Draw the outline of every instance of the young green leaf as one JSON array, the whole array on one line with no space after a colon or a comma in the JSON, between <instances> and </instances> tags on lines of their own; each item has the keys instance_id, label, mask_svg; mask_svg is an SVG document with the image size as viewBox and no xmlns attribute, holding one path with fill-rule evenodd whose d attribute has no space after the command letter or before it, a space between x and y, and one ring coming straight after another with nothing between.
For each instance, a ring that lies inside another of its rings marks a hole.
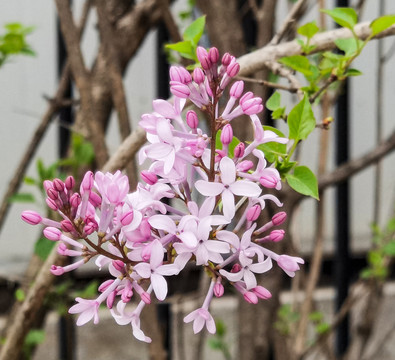
<instances>
[{"instance_id":1,"label":"young green leaf","mask_svg":"<svg viewBox=\"0 0 395 360\"><path fill-rule=\"evenodd\" d=\"M385 15L376 19L369 25L372 31L372 36L375 36L381 32L387 29L393 25L395 24L395 15Z\"/></svg>"},{"instance_id":2,"label":"young green leaf","mask_svg":"<svg viewBox=\"0 0 395 360\"><path fill-rule=\"evenodd\" d=\"M314 174L308 167L304 166L296 166L293 174L286 174L286 178L289 185L296 191L304 195L313 197L319 201L318 188L318 183L316 178Z\"/></svg>"},{"instance_id":3,"label":"young green leaf","mask_svg":"<svg viewBox=\"0 0 395 360\"><path fill-rule=\"evenodd\" d=\"M56 242L48 240L48 239L44 237L40 237L36 242L34 248L34 252L41 260L45 261L49 254L56 243Z\"/></svg>"},{"instance_id":4,"label":"young green leaf","mask_svg":"<svg viewBox=\"0 0 395 360\"><path fill-rule=\"evenodd\" d=\"M327 9L323 9L321 10L322 12L327 14L338 24L343 27L348 28L352 30L356 24L358 20L358 16L356 12L353 8L336 8L331 10Z\"/></svg>"},{"instance_id":5,"label":"young green leaf","mask_svg":"<svg viewBox=\"0 0 395 360\"><path fill-rule=\"evenodd\" d=\"M274 111L281 107L281 94L277 91L275 91L266 102L266 108L272 111Z\"/></svg>"},{"instance_id":6,"label":"young green leaf","mask_svg":"<svg viewBox=\"0 0 395 360\"><path fill-rule=\"evenodd\" d=\"M203 34L205 25L205 16L202 16L197 19L189 25L186 29L183 34L183 38L185 41L189 41L196 46L198 43L200 39Z\"/></svg>"},{"instance_id":7,"label":"young green leaf","mask_svg":"<svg viewBox=\"0 0 395 360\"><path fill-rule=\"evenodd\" d=\"M313 37L319 30L319 28L316 24L315 21L313 21L305 24L298 28L297 32L301 35L306 37L309 39Z\"/></svg>"},{"instance_id":8,"label":"young green leaf","mask_svg":"<svg viewBox=\"0 0 395 360\"><path fill-rule=\"evenodd\" d=\"M305 75L305 76L309 76L313 74L312 73L310 69L310 63L306 56L298 55L294 55L292 56L284 57L280 59L279 60L280 63L289 67L294 70L299 72Z\"/></svg>"},{"instance_id":9,"label":"young green leaf","mask_svg":"<svg viewBox=\"0 0 395 360\"><path fill-rule=\"evenodd\" d=\"M197 61L197 58L192 44L191 41L181 41L183 42L178 42L174 44L167 44L166 43L165 48L173 50L179 53L182 57L193 60Z\"/></svg>"},{"instance_id":10,"label":"young green leaf","mask_svg":"<svg viewBox=\"0 0 395 360\"><path fill-rule=\"evenodd\" d=\"M286 144L282 144L274 142L267 142L269 143L265 143L258 146L257 149L263 151L265 155L265 157L269 162L274 163L280 155L280 157L285 157L287 153L286 146ZM281 131L276 128L268 126L263 126L264 130L268 130L272 131L278 135L280 137L285 137L285 136Z\"/></svg>"},{"instance_id":11,"label":"young green leaf","mask_svg":"<svg viewBox=\"0 0 395 360\"><path fill-rule=\"evenodd\" d=\"M309 100L306 94L305 94L304 98L291 110L288 116L289 138L297 141L306 139L309 134L315 129L316 121Z\"/></svg>"},{"instance_id":12,"label":"young green leaf","mask_svg":"<svg viewBox=\"0 0 395 360\"><path fill-rule=\"evenodd\" d=\"M33 194L29 193L18 193L11 196L8 201L11 203L15 203L19 202L26 203L33 203L35 202L35 198Z\"/></svg>"},{"instance_id":13,"label":"young green leaf","mask_svg":"<svg viewBox=\"0 0 395 360\"><path fill-rule=\"evenodd\" d=\"M352 56L356 54L359 48L360 50L363 45L363 41L354 39L355 38L339 38L334 41L336 45L340 50L344 51L346 57Z\"/></svg>"}]
</instances>

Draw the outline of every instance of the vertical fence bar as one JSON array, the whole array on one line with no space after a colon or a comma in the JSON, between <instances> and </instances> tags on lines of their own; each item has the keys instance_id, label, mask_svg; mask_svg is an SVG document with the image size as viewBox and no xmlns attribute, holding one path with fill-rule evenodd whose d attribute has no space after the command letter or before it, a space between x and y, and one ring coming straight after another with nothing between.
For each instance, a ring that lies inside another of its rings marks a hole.
<instances>
[{"instance_id":1,"label":"vertical fence bar","mask_svg":"<svg viewBox=\"0 0 395 360\"><path fill-rule=\"evenodd\" d=\"M336 225L335 240L336 244L335 259L334 263L336 268L335 270L336 304L336 310L339 310L348 294L350 279L350 251L349 247L350 239L350 220L349 213L350 209L349 194L349 181L347 180L337 185L335 199L336 197L335 212ZM338 99L336 110L336 124L335 128L336 142L335 159L337 166L349 160L349 82L346 80L343 87L342 92ZM349 318L347 315L337 329L336 338L336 349L338 356L344 354L349 344ZM338 7L349 7L349 0L337 0L336 2Z\"/></svg>"}]
</instances>

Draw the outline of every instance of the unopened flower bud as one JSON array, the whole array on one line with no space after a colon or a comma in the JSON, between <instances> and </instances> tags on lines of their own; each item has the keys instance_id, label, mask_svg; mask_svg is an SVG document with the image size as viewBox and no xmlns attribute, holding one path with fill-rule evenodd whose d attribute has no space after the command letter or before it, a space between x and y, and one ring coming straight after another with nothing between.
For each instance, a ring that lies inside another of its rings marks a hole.
<instances>
[{"instance_id":1,"label":"unopened flower bud","mask_svg":"<svg viewBox=\"0 0 395 360\"><path fill-rule=\"evenodd\" d=\"M238 73L240 69L240 65L236 62L232 62L227 68L226 73L231 77L235 77Z\"/></svg>"},{"instance_id":2,"label":"unopened flower bud","mask_svg":"<svg viewBox=\"0 0 395 360\"><path fill-rule=\"evenodd\" d=\"M110 279L105 281L98 287L98 291L100 292L104 292L109 286L113 284L114 280L112 279Z\"/></svg>"},{"instance_id":3,"label":"unopened flower bud","mask_svg":"<svg viewBox=\"0 0 395 360\"><path fill-rule=\"evenodd\" d=\"M70 233L74 231L74 227L70 220L66 220L66 219L61 221L61 227L63 231L68 232Z\"/></svg>"},{"instance_id":4,"label":"unopened flower bud","mask_svg":"<svg viewBox=\"0 0 395 360\"><path fill-rule=\"evenodd\" d=\"M273 230L270 234L270 240L274 242L278 242L282 240L284 238L285 232L284 230Z\"/></svg>"},{"instance_id":5,"label":"unopened flower bud","mask_svg":"<svg viewBox=\"0 0 395 360\"><path fill-rule=\"evenodd\" d=\"M57 178L56 177L53 181L53 185L54 189L58 191L59 192L63 192L65 187L65 186L62 180L61 180Z\"/></svg>"},{"instance_id":6,"label":"unopened flower bud","mask_svg":"<svg viewBox=\"0 0 395 360\"><path fill-rule=\"evenodd\" d=\"M70 203L73 208L78 208L78 206L79 206L81 202L81 198L79 194L78 193L74 193L71 197L70 199Z\"/></svg>"},{"instance_id":7,"label":"unopened flower bud","mask_svg":"<svg viewBox=\"0 0 395 360\"><path fill-rule=\"evenodd\" d=\"M277 213L272 217L272 221L275 226L278 226L284 223L287 217L287 214L284 212L281 212Z\"/></svg>"},{"instance_id":8,"label":"unopened flower bud","mask_svg":"<svg viewBox=\"0 0 395 360\"><path fill-rule=\"evenodd\" d=\"M230 63L232 59L232 57L229 53L225 53L222 58L221 62L223 66L228 66Z\"/></svg>"},{"instance_id":9,"label":"unopened flower bud","mask_svg":"<svg viewBox=\"0 0 395 360\"><path fill-rule=\"evenodd\" d=\"M42 217L37 212L29 210L25 210L27 211L23 211L21 215L22 220L31 225L35 225L39 224L42 220Z\"/></svg>"},{"instance_id":10,"label":"unopened flower bud","mask_svg":"<svg viewBox=\"0 0 395 360\"><path fill-rule=\"evenodd\" d=\"M232 273L236 273L241 271L242 269L241 265L239 263L235 263L232 268L231 271Z\"/></svg>"},{"instance_id":11,"label":"unopened flower bud","mask_svg":"<svg viewBox=\"0 0 395 360\"><path fill-rule=\"evenodd\" d=\"M268 290L262 286L259 285L252 289L251 290L252 292L260 298L263 299L268 299L272 297L272 295L269 290Z\"/></svg>"},{"instance_id":12,"label":"unopened flower bud","mask_svg":"<svg viewBox=\"0 0 395 360\"><path fill-rule=\"evenodd\" d=\"M220 282L216 282L215 286L214 284L214 290L213 288L214 295L218 298L223 296L224 292L224 287Z\"/></svg>"},{"instance_id":13,"label":"unopened flower bud","mask_svg":"<svg viewBox=\"0 0 395 360\"><path fill-rule=\"evenodd\" d=\"M46 202L49 208L53 210L53 211L57 211L59 209L56 203L52 199L48 198L46 198Z\"/></svg>"},{"instance_id":14,"label":"unopened flower bud","mask_svg":"<svg viewBox=\"0 0 395 360\"><path fill-rule=\"evenodd\" d=\"M65 256L67 255L68 248L67 247L64 243L59 243L59 245L57 249L58 254Z\"/></svg>"},{"instance_id":15,"label":"unopened flower bud","mask_svg":"<svg viewBox=\"0 0 395 360\"><path fill-rule=\"evenodd\" d=\"M112 264L117 271L122 272L124 271L124 263L120 260L114 260L113 259Z\"/></svg>"},{"instance_id":16,"label":"unopened flower bud","mask_svg":"<svg viewBox=\"0 0 395 360\"><path fill-rule=\"evenodd\" d=\"M134 217L134 213L133 210L131 210L122 215L121 220L121 224L124 226L129 225L132 221Z\"/></svg>"},{"instance_id":17,"label":"unopened flower bud","mask_svg":"<svg viewBox=\"0 0 395 360\"><path fill-rule=\"evenodd\" d=\"M102 198L96 192L92 191L89 194L89 201L94 207L98 207L100 206L102 202Z\"/></svg>"},{"instance_id":18,"label":"unopened flower bud","mask_svg":"<svg viewBox=\"0 0 395 360\"><path fill-rule=\"evenodd\" d=\"M246 217L248 221L255 221L259 216L261 212L261 208L260 205L253 205L247 212Z\"/></svg>"},{"instance_id":19,"label":"unopened flower bud","mask_svg":"<svg viewBox=\"0 0 395 360\"><path fill-rule=\"evenodd\" d=\"M221 159L227 155L227 153L225 151L218 149L215 151L217 155L215 157L215 162L218 163Z\"/></svg>"},{"instance_id":20,"label":"unopened flower bud","mask_svg":"<svg viewBox=\"0 0 395 360\"><path fill-rule=\"evenodd\" d=\"M139 228L142 235L147 239L151 236L151 227L149 223L147 218L144 218L141 223Z\"/></svg>"},{"instance_id":21,"label":"unopened flower bud","mask_svg":"<svg viewBox=\"0 0 395 360\"><path fill-rule=\"evenodd\" d=\"M59 241L60 238L62 234L62 232L58 229L54 227L48 227L43 230L43 232L44 236L48 239L52 241Z\"/></svg>"},{"instance_id":22,"label":"unopened flower bud","mask_svg":"<svg viewBox=\"0 0 395 360\"><path fill-rule=\"evenodd\" d=\"M232 97L239 98L241 95L244 89L244 82L242 81L236 81L232 86L230 90L230 96Z\"/></svg>"},{"instance_id":23,"label":"unopened flower bud","mask_svg":"<svg viewBox=\"0 0 395 360\"><path fill-rule=\"evenodd\" d=\"M233 138L233 130L231 125L230 124L226 124L222 130L221 135L221 141L223 145L229 145L231 142Z\"/></svg>"},{"instance_id":24,"label":"unopened flower bud","mask_svg":"<svg viewBox=\"0 0 395 360\"><path fill-rule=\"evenodd\" d=\"M133 295L133 293L132 288L128 288L124 287L126 288L122 291L121 299L124 303L128 303L131 299Z\"/></svg>"},{"instance_id":25,"label":"unopened flower bud","mask_svg":"<svg viewBox=\"0 0 395 360\"><path fill-rule=\"evenodd\" d=\"M270 175L266 175L262 177L261 177L259 181L260 181L261 185L267 188L276 188L278 181L278 179L274 176Z\"/></svg>"},{"instance_id":26,"label":"unopened flower bud","mask_svg":"<svg viewBox=\"0 0 395 360\"><path fill-rule=\"evenodd\" d=\"M196 52L198 59L201 64L202 68L205 70L209 70L211 66L210 59L209 59L207 51L203 47L199 46L198 45Z\"/></svg>"},{"instance_id":27,"label":"unopened flower bud","mask_svg":"<svg viewBox=\"0 0 395 360\"><path fill-rule=\"evenodd\" d=\"M81 189L84 191L89 191L92 189L94 182L94 177L92 171L88 171L84 176L84 177L81 184Z\"/></svg>"},{"instance_id":28,"label":"unopened flower bud","mask_svg":"<svg viewBox=\"0 0 395 360\"><path fill-rule=\"evenodd\" d=\"M186 115L186 121L188 125L191 129L195 129L198 127L198 123L199 123L197 115L195 111L191 110L189 110Z\"/></svg>"},{"instance_id":29,"label":"unopened flower bud","mask_svg":"<svg viewBox=\"0 0 395 360\"><path fill-rule=\"evenodd\" d=\"M215 47L213 47L209 49L208 54L209 59L212 64L216 64L218 62L219 58L219 52L217 48Z\"/></svg>"},{"instance_id":30,"label":"unopened flower bud","mask_svg":"<svg viewBox=\"0 0 395 360\"><path fill-rule=\"evenodd\" d=\"M117 293L116 291L112 291L108 296L106 300L106 305L108 309L112 309L113 305L114 304Z\"/></svg>"},{"instance_id":31,"label":"unopened flower bud","mask_svg":"<svg viewBox=\"0 0 395 360\"><path fill-rule=\"evenodd\" d=\"M234 152L234 157L237 158L242 158L244 155L245 147L244 143L240 143L235 147Z\"/></svg>"},{"instance_id":32,"label":"unopened flower bud","mask_svg":"<svg viewBox=\"0 0 395 360\"><path fill-rule=\"evenodd\" d=\"M205 79L205 76L203 72L200 68L195 68L193 72L193 78L196 83L199 84L203 83Z\"/></svg>"},{"instance_id":33,"label":"unopened flower bud","mask_svg":"<svg viewBox=\"0 0 395 360\"><path fill-rule=\"evenodd\" d=\"M44 180L43 185L43 187L45 190L46 191L51 188L53 188L53 184L52 181L48 180Z\"/></svg>"},{"instance_id":34,"label":"unopened flower bud","mask_svg":"<svg viewBox=\"0 0 395 360\"><path fill-rule=\"evenodd\" d=\"M53 188L49 188L47 191L48 198L49 198L54 201L58 199L58 192L57 190Z\"/></svg>"},{"instance_id":35,"label":"unopened flower bud","mask_svg":"<svg viewBox=\"0 0 395 360\"><path fill-rule=\"evenodd\" d=\"M254 98L254 94L250 91L247 92L241 97L239 101L240 105L244 103L244 102L249 100L253 98Z\"/></svg>"},{"instance_id":36,"label":"unopened flower bud","mask_svg":"<svg viewBox=\"0 0 395 360\"><path fill-rule=\"evenodd\" d=\"M256 294L251 291L246 291L243 295L244 298L248 303L253 304L257 304L258 302L258 298Z\"/></svg>"},{"instance_id":37,"label":"unopened flower bud","mask_svg":"<svg viewBox=\"0 0 395 360\"><path fill-rule=\"evenodd\" d=\"M256 97L245 101L242 103L241 104L242 109L245 115L253 115L258 113L262 111L263 110L262 99Z\"/></svg>"},{"instance_id":38,"label":"unopened flower bud","mask_svg":"<svg viewBox=\"0 0 395 360\"><path fill-rule=\"evenodd\" d=\"M63 275L65 271L64 271L63 267L54 265L52 265L50 269L50 272L54 275L58 276Z\"/></svg>"},{"instance_id":39,"label":"unopened flower bud","mask_svg":"<svg viewBox=\"0 0 395 360\"><path fill-rule=\"evenodd\" d=\"M68 176L65 181L65 185L66 189L70 191L71 190L72 190L75 185L75 181L73 176Z\"/></svg>"},{"instance_id":40,"label":"unopened flower bud","mask_svg":"<svg viewBox=\"0 0 395 360\"><path fill-rule=\"evenodd\" d=\"M187 85L180 83L173 83L175 84L171 84L170 89L171 93L175 96L179 97L180 98L188 98L190 94L190 90Z\"/></svg>"},{"instance_id":41,"label":"unopened flower bud","mask_svg":"<svg viewBox=\"0 0 395 360\"><path fill-rule=\"evenodd\" d=\"M242 172L246 172L250 170L254 165L255 164L251 161L249 160L245 160L241 162L237 165L237 170Z\"/></svg>"}]
</instances>

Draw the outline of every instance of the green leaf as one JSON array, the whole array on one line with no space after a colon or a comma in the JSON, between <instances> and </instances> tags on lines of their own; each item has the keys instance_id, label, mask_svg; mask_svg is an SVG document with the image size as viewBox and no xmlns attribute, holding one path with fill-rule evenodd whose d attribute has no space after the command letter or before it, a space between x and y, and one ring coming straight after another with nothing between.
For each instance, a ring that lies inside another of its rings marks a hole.
<instances>
[{"instance_id":1,"label":"green leaf","mask_svg":"<svg viewBox=\"0 0 395 360\"><path fill-rule=\"evenodd\" d=\"M215 323L216 325L216 334L218 337L222 337L225 336L226 332L226 326L224 322L220 319L216 319Z\"/></svg>"},{"instance_id":2,"label":"green leaf","mask_svg":"<svg viewBox=\"0 0 395 360\"><path fill-rule=\"evenodd\" d=\"M349 7L345 8L337 8L330 10L326 9L322 9L321 12L328 14L336 23L343 27L348 28L352 30L356 24L358 20L358 16L356 12L353 8L347 8Z\"/></svg>"},{"instance_id":3,"label":"green leaf","mask_svg":"<svg viewBox=\"0 0 395 360\"><path fill-rule=\"evenodd\" d=\"M277 159L279 156L284 157L286 156L287 152L286 148L286 144L282 144L275 142L268 142L257 146L257 149L263 151L265 155L265 157L269 162L274 163ZM272 131L276 134L281 137L285 137L285 136L281 131L276 128L268 126L263 126L264 131L268 131L266 130Z\"/></svg>"},{"instance_id":4,"label":"green leaf","mask_svg":"<svg viewBox=\"0 0 395 360\"><path fill-rule=\"evenodd\" d=\"M25 176L24 179L24 183L28 185L36 185L36 181L35 179L31 177Z\"/></svg>"},{"instance_id":5,"label":"green leaf","mask_svg":"<svg viewBox=\"0 0 395 360\"><path fill-rule=\"evenodd\" d=\"M383 250L385 254L391 256L395 256L395 241L391 241L383 247Z\"/></svg>"},{"instance_id":6,"label":"green leaf","mask_svg":"<svg viewBox=\"0 0 395 360\"><path fill-rule=\"evenodd\" d=\"M348 69L344 75L347 76L359 76L363 74L362 72L357 69L351 68L349 69Z\"/></svg>"},{"instance_id":7,"label":"green leaf","mask_svg":"<svg viewBox=\"0 0 395 360\"><path fill-rule=\"evenodd\" d=\"M316 24L315 21L313 21L305 24L298 28L297 32L301 35L306 37L309 39L313 37L319 30L319 28Z\"/></svg>"},{"instance_id":8,"label":"green leaf","mask_svg":"<svg viewBox=\"0 0 395 360\"><path fill-rule=\"evenodd\" d=\"M318 183L316 178L314 174L308 167L304 166L296 166L293 174L287 174L286 177L288 184L296 191L304 195L313 197L319 201L318 190Z\"/></svg>"},{"instance_id":9,"label":"green leaf","mask_svg":"<svg viewBox=\"0 0 395 360\"><path fill-rule=\"evenodd\" d=\"M209 347L214 350L218 350L222 349L222 341L219 339L214 338L210 338L208 341Z\"/></svg>"},{"instance_id":10,"label":"green leaf","mask_svg":"<svg viewBox=\"0 0 395 360\"><path fill-rule=\"evenodd\" d=\"M19 288L15 291L15 299L19 302L23 302L25 300L26 296L25 291L24 293L23 289Z\"/></svg>"},{"instance_id":11,"label":"green leaf","mask_svg":"<svg viewBox=\"0 0 395 360\"><path fill-rule=\"evenodd\" d=\"M54 246L55 246L56 242L49 240L48 239L44 237L40 237L36 242L34 248L34 252L41 260L45 261Z\"/></svg>"},{"instance_id":12,"label":"green leaf","mask_svg":"<svg viewBox=\"0 0 395 360\"><path fill-rule=\"evenodd\" d=\"M267 108L272 111L274 111L279 108L280 108L281 104L281 94L277 91L275 91L266 102L266 108Z\"/></svg>"},{"instance_id":13,"label":"green leaf","mask_svg":"<svg viewBox=\"0 0 395 360\"><path fill-rule=\"evenodd\" d=\"M33 203L35 202L35 198L33 194L29 193L18 193L13 195L7 200L11 203L23 202L24 203Z\"/></svg>"},{"instance_id":14,"label":"green leaf","mask_svg":"<svg viewBox=\"0 0 395 360\"><path fill-rule=\"evenodd\" d=\"M45 331L40 329L33 329L29 331L24 341L25 345L37 345L42 343L45 339Z\"/></svg>"},{"instance_id":15,"label":"green leaf","mask_svg":"<svg viewBox=\"0 0 395 360\"><path fill-rule=\"evenodd\" d=\"M289 138L297 141L306 139L309 134L315 129L316 121L309 100L306 94L305 94L304 98L292 109L288 116Z\"/></svg>"},{"instance_id":16,"label":"green leaf","mask_svg":"<svg viewBox=\"0 0 395 360\"><path fill-rule=\"evenodd\" d=\"M360 48L362 47L363 43L362 41L358 39L358 44L356 39L352 38L339 38L334 41L336 45L340 50L344 51L346 57L349 57L355 55Z\"/></svg>"},{"instance_id":17,"label":"green leaf","mask_svg":"<svg viewBox=\"0 0 395 360\"><path fill-rule=\"evenodd\" d=\"M310 63L307 57L300 55L292 55L294 56L283 57L278 61L281 63L289 67L294 70L299 72L307 76L313 75L310 69Z\"/></svg>"},{"instance_id":18,"label":"green leaf","mask_svg":"<svg viewBox=\"0 0 395 360\"><path fill-rule=\"evenodd\" d=\"M322 334L323 334L329 331L330 329L330 325L328 323L324 322L322 323L321 323L315 326L317 327L315 328L317 333L321 335Z\"/></svg>"},{"instance_id":19,"label":"green leaf","mask_svg":"<svg viewBox=\"0 0 395 360\"><path fill-rule=\"evenodd\" d=\"M395 15L385 15L376 19L369 25L372 31L372 36L374 36L387 29L392 26L395 22Z\"/></svg>"},{"instance_id":20,"label":"green leaf","mask_svg":"<svg viewBox=\"0 0 395 360\"><path fill-rule=\"evenodd\" d=\"M309 319L314 322L321 322L323 318L323 313L319 311L315 311L309 314Z\"/></svg>"},{"instance_id":21,"label":"green leaf","mask_svg":"<svg viewBox=\"0 0 395 360\"><path fill-rule=\"evenodd\" d=\"M195 50L191 42L192 41L181 41L183 42L178 42L174 44L167 44L164 46L168 49L174 50L174 51L178 52L181 56L186 58L189 59L197 61L197 57L195 53Z\"/></svg>"},{"instance_id":22,"label":"green leaf","mask_svg":"<svg viewBox=\"0 0 395 360\"><path fill-rule=\"evenodd\" d=\"M191 44L197 45L200 39L203 34L205 25L205 16L202 16L197 19L189 25L186 29L183 34L183 38L185 41L189 41L193 43Z\"/></svg>"}]
</instances>

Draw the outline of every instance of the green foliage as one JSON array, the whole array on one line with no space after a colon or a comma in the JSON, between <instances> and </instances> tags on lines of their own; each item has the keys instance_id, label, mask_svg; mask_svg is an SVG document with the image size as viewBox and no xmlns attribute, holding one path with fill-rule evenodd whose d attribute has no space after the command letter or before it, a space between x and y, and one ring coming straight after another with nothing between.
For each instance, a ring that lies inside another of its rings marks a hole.
<instances>
[{"instance_id":1,"label":"green foliage","mask_svg":"<svg viewBox=\"0 0 395 360\"><path fill-rule=\"evenodd\" d=\"M34 248L34 252L41 260L45 261L45 260L48 256L53 248L55 246L56 242L48 240L48 239L44 237L40 237L36 242Z\"/></svg>"},{"instance_id":2,"label":"green foliage","mask_svg":"<svg viewBox=\"0 0 395 360\"><path fill-rule=\"evenodd\" d=\"M230 352L229 349L229 345L225 340L225 336L227 331L226 326L222 320L218 319L216 321L215 319L216 328L216 332L214 336L208 339L208 343L209 347L213 349L221 352L225 360L230 360L231 358Z\"/></svg>"},{"instance_id":3,"label":"green foliage","mask_svg":"<svg viewBox=\"0 0 395 360\"><path fill-rule=\"evenodd\" d=\"M15 298L18 302L23 302L25 300L26 296L25 292L20 288L18 288L15 292L14 294Z\"/></svg>"},{"instance_id":4,"label":"green foliage","mask_svg":"<svg viewBox=\"0 0 395 360\"><path fill-rule=\"evenodd\" d=\"M374 245L367 255L367 268L363 269L360 275L363 279L375 279L379 281L383 281L389 276L389 261L395 257L395 217L392 217L387 223L384 229L382 229L376 224L372 225L373 237L372 241Z\"/></svg>"},{"instance_id":5,"label":"green foliage","mask_svg":"<svg viewBox=\"0 0 395 360\"><path fill-rule=\"evenodd\" d=\"M375 36L379 34L380 32L384 31L390 27L395 24L395 15L385 15L383 16L378 18L371 22L370 27L372 31L372 32L371 36Z\"/></svg>"},{"instance_id":6,"label":"green foliage","mask_svg":"<svg viewBox=\"0 0 395 360\"><path fill-rule=\"evenodd\" d=\"M38 345L44 342L45 338L45 331L40 329L31 329L28 333L24 340L23 348L23 352L26 359L31 359L32 357L34 348Z\"/></svg>"},{"instance_id":7,"label":"green foliage","mask_svg":"<svg viewBox=\"0 0 395 360\"><path fill-rule=\"evenodd\" d=\"M316 46L314 45L310 45L310 41L313 36L319 31L319 27L316 24L314 20L313 22L307 23L298 28L297 32L301 35L306 37L306 43L299 39L298 42L301 46L303 51L305 54L309 54L310 52L316 48Z\"/></svg>"},{"instance_id":8,"label":"green foliage","mask_svg":"<svg viewBox=\"0 0 395 360\"><path fill-rule=\"evenodd\" d=\"M289 185L296 191L304 195L310 196L318 200L319 200L318 187L318 183L316 178L314 174L308 167L304 166L296 166L292 174L290 173L286 174L286 179Z\"/></svg>"},{"instance_id":9,"label":"green foliage","mask_svg":"<svg viewBox=\"0 0 395 360\"><path fill-rule=\"evenodd\" d=\"M166 44L164 48L172 50L178 53L182 57L187 59L192 60L196 63L198 62L196 51L199 41L203 34L205 25L205 15L197 19L188 26L185 30L183 34L183 41L178 42L174 44ZM193 65L189 68L192 68L196 65Z\"/></svg>"},{"instance_id":10,"label":"green foliage","mask_svg":"<svg viewBox=\"0 0 395 360\"><path fill-rule=\"evenodd\" d=\"M283 144L275 142L269 142L260 145L256 148L264 152L265 156L265 157L269 162L274 163L281 163L281 159L285 158L287 155L287 151L286 144ZM281 137L285 137L285 136L281 131L276 128L275 128L268 126L263 126L264 130L268 130L272 131Z\"/></svg>"},{"instance_id":11,"label":"green foliage","mask_svg":"<svg viewBox=\"0 0 395 360\"><path fill-rule=\"evenodd\" d=\"M26 36L31 33L34 29L34 27L26 27L19 23L9 23L4 26L5 30L5 35L0 35L0 68L7 61L12 57L16 55L35 55L34 51L26 41Z\"/></svg>"},{"instance_id":12,"label":"green foliage","mask_svg":"<svg viewBox=\"0 0 395 360\"><path fill-rule=\"evenodd\" d=\"M281 94L277 91L275 91L272 95L267 101L266 104L266 108L272 111L271 115L273 119L280 119L284 117L285 113L286 107L281 107Z\"/></svg>"},{"instance_id":13,"label":"green foliage","mask_svg":"<svg viewBox=\"0 0 395 360\"><path fill-rule=\"evenodd\" d=\"M34 195L30 193L18 193L13 195L7 200L11 203L33 203L36 201Z\"/></svg>"},{"instance_id":14,"label":"green foliage","mask_svg":"<svg viewBox=\"0 0 395 360\"><path fill-rule=\"evenodd\" d=\"M355 10L352 8L346 7L348 8L336 8L331 10L325 9L321 10L322 12L327 14L339 25L348 29L353 30L353 29L356 24L358 20L358 16Z\"/></svg>"},{"instance_id":15,"label":"green foliage","mask_svg":"<svg viewBox=\"0 0 395 360\"><path fill-rule=\"evenodd\" d=\"M274 324L274 328L281 334L285 336L287 336L291 335L292 326L298 321L300 317L300 313L294 310L290 304L284 304L279 307L279 308L277 312L277 319Z\"/></svg>"},{"instance_id":16,"label":"green foliage","mask_svg":"<svg viewBox=\"0 0 395 360\"><path fill-rule=\"evenodd\" d=\"M301 140L305 140L308 136L315 128L316 122L309 100L306 94L305 94L303 99L291 110L288 116L289 138L295 140L295 142Z\"/></svg>"},{"instance_id":17,"label":"green foliage","mask_svg":"<svg viewBox=\"0 0 395 360\"><path fill-rule=\"evenodd\" d=\"M278 61L281 63L289 67L294 70L299 72L305 75L305 76L309 76L313 74L310 68L310 63L307 57L306 57L302 55L292 55L294 56L283 57Z\"/></svg>"}]
</instances>

